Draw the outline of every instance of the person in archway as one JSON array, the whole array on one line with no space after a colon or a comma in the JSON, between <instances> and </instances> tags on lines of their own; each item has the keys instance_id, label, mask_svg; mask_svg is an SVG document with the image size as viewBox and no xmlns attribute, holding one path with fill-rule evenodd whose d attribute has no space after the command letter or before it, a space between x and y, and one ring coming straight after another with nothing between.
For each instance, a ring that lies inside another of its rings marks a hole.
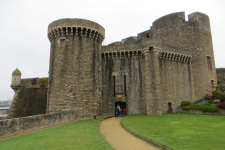
<instances>
[{"instance_id":1,"label":"person in archway","mask_svg":"<svg viewBox=\"0 0 225 150\"><path fill-rule=\"evenodd\" d=\"M116 111L117 119L119 116L119 108L117 106Z\"/></svg>"},{"instance_id":2,"label":"person in archway","mask_svg":"<svg viewBox=\"0 0 225 150\"><path fill-rule=\"evenodd\" d=\"M120 111L120 105L118 103L117 107Z\"/></svg>"},{"instance_id":3,"label":"person in archway","mask_svg":"<svg viewBox=\"0 0 225 150\"><path fill-rule=\"evenodd\" d=\"M120 110L120 116L122 116L122 107Z\"/></svg>"},{"instance_id":4,"label":"person in archway","mask_svg":"<svg viewBox=\"0 0 225 150\"><path fill-rule=\"evenodd\" d=\"M124 107L123 112L124 112L124 116L126 116L126 109Z\"/></svg>"}]
</instances>

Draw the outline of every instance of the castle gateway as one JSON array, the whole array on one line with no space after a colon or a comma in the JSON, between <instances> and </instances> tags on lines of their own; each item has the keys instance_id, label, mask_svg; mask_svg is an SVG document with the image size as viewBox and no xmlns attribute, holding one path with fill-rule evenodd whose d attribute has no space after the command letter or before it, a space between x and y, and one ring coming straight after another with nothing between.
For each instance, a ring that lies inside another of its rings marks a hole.
<instances>
[{"instance_id":1,"label":"castle gateway","mask_svg":"<svg viewBox=\"0 0 225 150\"><path fill-rule=\"evenodd\" d=\"M179 12L164 16L154 21L150 29L139 34L135 37L129 37L121 41L112 43L107 46L102 46L102 42L105 37L105 29L100 25L91 21L80 19L62 19L52 22L48 28L48 37L51 43L48 96L47 105L47 113L50 113L67 110L76 110L81 116L114 114L116 105L119 104L127 109L127 114L137 114L158 115L171 111L176 112L176 109L182 101L195 101L200 99L208 92L214 89L217 81L209 18L207 15L197 12L193 13L188 16L188 21L185 21L185 12Z\"/></svg>"}]
</instances>

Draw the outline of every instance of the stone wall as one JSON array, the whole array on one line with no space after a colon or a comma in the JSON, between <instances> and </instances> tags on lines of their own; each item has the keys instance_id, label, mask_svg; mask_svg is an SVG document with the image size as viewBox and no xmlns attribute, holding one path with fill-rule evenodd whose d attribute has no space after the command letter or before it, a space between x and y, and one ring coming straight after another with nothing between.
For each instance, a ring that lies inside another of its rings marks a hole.
<instances>
[{"instance_id":1,"label":"stone wall","mask_svg":"<svg viewBox=\"0 0 225 150\"><path fill-rule=\"evenodd\" d=\"M217 83L216 73L210 25L208 16L202 13L196 12L189 15L189 20L185 22L185 16L184 12L179 12L164 16L154 21L152 26L149 30L139 33L137 37L131 37L124 39L118 44L112 44L102 47L102 62L103 70L102 74L103 82L103 95L102 99L103 105L103 113L110 113L114 112L115 106L115 102L120 101L126 102L128 114L146 114L150 115L167 113L168 109L168 103L170 103L174 112L176 112L176 109L182 101L196 101L200 99L208 92L214 90ZM126 84L126 97L124 90L124 75L127 75ZM208 62L208 57L211 60Z\"/></svg>"},{"instance_id":2,"label":"stone wall","mask_svg":"<svg viewBox=\"0 0 225 150\"><path fill-rule=\"evenodd\" d=\"M0 138L1 138L17 134L26 132L51 126L61 123L70 121L75 119L76 117L77 119L77 113L74 111L66 111L62 112L59 112L55 113L45 114L33 116L24 117L20 118L9 119L3 120L0 121Z\"/></svg>"},{"instance_id":3,"label":"stone wall","mask_svg":"<svg viewBox=\"0 0 225 150\"><path fill-rule=\"evenodd\" d=\"M17 86L17 90L15 90L15 92L12 103L10 107L9 113L7 118L20 117L24 117L18 114L14 114L16 106L18 100L20 101L20 105L21 108L26 106L35 110L31 110L38 113L30 114L28 115L34 115L41 114L46 112L47 94L48 84L48 78L27 78L25 79L21 79L19 83L21 83ZM33 101L31 102L26 105L25 103L28 101ZM41 106L43 109L39 111L38 108L40 109ZM18 96L19 94L20 96L20 100L18 99ZM34 107L31 107L31 103L32 103L32 106ZM17 109L17 111L21 111L19 110ZM23 103L23 106L21 106L22 105ZM41 96L41 100L40 98ZM43 110L44 108L45 110ZM36 95L38 96L35 96Z\"/></svg>"},{"instance_id":4,"label":"stone wall","mask_svg":"<svg viewBox=\"0 0 225 150\"><path fill-rule=\"evenodd\" d=\"M216 68L217 79L221 79L225 80L225 68Z\"/></svg>"}]
</instances>

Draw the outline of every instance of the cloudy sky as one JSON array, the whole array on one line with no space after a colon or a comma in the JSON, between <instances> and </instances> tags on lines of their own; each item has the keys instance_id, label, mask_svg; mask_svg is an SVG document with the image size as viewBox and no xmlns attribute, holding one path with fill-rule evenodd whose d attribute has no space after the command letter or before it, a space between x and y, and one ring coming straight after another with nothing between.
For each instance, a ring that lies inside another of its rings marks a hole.
<instances>
[{"instance_id":1,"label":"cloudy sky","mask_svg":"<svg viewBox=\"0 0 225 150\"><path fill-rule=\"evenodd\" d=\"M120 40L130 36L135 36L141 32L149 29L152 24L156 19L168 14L176 12L185 11L187 21L187 15L196 11L207 14L210 18L216 66L218 68L225 68L225 62L224 58L225 54L224 42L225 28L225 1L223 0L139 0L58 0L0 0L0 51L0 100L12 99L14 94L13 90L10 88L12 72L18 67L22 73L22 78L48 77L50 47L50 43L47 37L47 30L48 26L52 21L64 18L78 18L87 19L98 23L105 28L106 34L103 44L106 45L115 41L120 41Z\"/></svg>"}]
</instances>

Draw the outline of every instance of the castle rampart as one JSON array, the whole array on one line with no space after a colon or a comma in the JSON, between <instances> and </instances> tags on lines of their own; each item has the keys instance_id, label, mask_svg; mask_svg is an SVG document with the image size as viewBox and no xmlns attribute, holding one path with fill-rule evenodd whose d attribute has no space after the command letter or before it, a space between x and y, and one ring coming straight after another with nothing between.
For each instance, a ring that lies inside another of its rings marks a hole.
<instances>
[{"instance_id":1,"label":"castle rampart","mask_svg":"<svg viewBox=\"0 0 225 150\"><path fill-rule=\"evenodd\" d=\"M153 115L176 111L176 109L182 101L195 101L200 99L208 92L214 90L217 83L215 64L210 26L209 17L203 13L195 12L188 16L188 21L185 21L185 12L177 12L162 17L154 21L149 29L140 33L136 36L132 36L110 44L107 46L101 46L105 36L105 29L100 25L91 21L80 19L63 19L57 20L51 23L48 28L48 37L51 43L51 47L48 90L47 113L53 113L61 111L74 110L81 112L78 116L85 116L105 114L114 114L116 105L120 103L122 108L126 108L128 114L144 114ZM12 80L15 91L21 83L16 80ZM20 78L19 74L15 75Z\"/></svg>"},{"instance_id":2,"label":"castle rampart","mask_svg":"<svg viewBox=\"0 0 225 150\"><path fill-rule=\"evenodd\" d=\"M117 88L117 84L123 82L123 75L128 75L126 83L127 85L127 98L123 101L129 102L128 111L131 114L142 113L147 112L147 114L155 114L166 113L169 103L173 110L178 106L182 100L189 100L194 101L202 98L205 94L213 89L216 85L216 77L212 43L209 20L207 15L197 12L193 13L189 15L189 20L185 21L185 12L179 12L164 16L154 21L152 26L149 30L139 33L137 37L130 37L122 40L120 44L113 44L102 47L103 67L103 75L103 84L113 85ZM105 104L105 107L109 107L117 99L109 96L113 94L106 91L113 91L113 86L108 87L104 85L103 99L111 100L110 104ZM115 76L116 82L109 76ZM119 87L123 89L123 84ZM150 47L154 47L151 51ZM138 72L133 72L138 69ZM137 88L132 87L136 85Z\"/></svg>"}]
</instances>

